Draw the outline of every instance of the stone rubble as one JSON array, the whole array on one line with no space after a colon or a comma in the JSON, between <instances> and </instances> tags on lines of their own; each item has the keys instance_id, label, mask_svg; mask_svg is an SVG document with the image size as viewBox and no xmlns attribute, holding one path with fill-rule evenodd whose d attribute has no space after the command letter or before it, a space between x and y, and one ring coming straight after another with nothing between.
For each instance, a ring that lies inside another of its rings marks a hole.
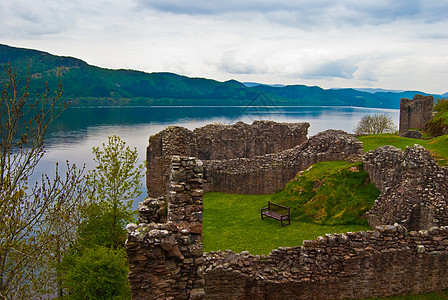
<instances>
[{"instance_id":1,"label":"stone rubble","mask_svg":"<svg viewBox=\"0 0 448 300\"><path fill-rule=\"evenodd\" d=\"M418 144L412 147L408 147L403 151L391 146L380 147L364 155L364 168L369 174L372 181L382 192L372 208L367 214L369 223L372 227L382 224L392 224L397 223L404 226L409 230L421 230L439 226L448 226L448 169L435 163L427 150Z\"/></svg>"}]
</instances>

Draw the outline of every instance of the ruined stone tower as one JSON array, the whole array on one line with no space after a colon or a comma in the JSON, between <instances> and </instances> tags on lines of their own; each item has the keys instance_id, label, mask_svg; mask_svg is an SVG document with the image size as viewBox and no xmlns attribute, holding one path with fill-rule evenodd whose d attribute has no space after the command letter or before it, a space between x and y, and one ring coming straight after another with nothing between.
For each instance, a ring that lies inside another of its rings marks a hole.
<instances>
[{"instance_id":1,"label":"ruined stone tower","mask_svg":"<svg viewBox=\"0 0 448 300\"><path fill-rule=\"evenodd\" d=\"M413 99L402 98L400 102L400 121L399 128L400 134L410 129L421 129L424 127L425 123L431 120L433 115L433 105L434 97L432 96L415 95Z\"/></svg>"}]
</instances>

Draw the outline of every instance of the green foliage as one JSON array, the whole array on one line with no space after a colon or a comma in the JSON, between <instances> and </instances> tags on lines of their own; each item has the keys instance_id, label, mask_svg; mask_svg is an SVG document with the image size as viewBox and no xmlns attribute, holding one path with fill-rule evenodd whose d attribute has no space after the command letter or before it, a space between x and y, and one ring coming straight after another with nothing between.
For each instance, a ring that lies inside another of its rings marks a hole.
<instances>
[{"instance_id":1,"label":"green foliage","mask_svg":"<svg viewBox=\"0 0 448 300\"><path fill-rule=\"evenodd\" d=\"M397 131L396 127L393 122L391 116L386 114L376 114L372 115L366 115L362 117L354 131L357 136L364 135L374 134L389 133L393 133Z\"/></svg>"},{"instance_id":2,"label":"green foliage","mask_svg":"<svg viewBox=\"0 0 448 300\"><path fill-rule=\"evenodd\" d=\"M443 166L448 164L448 135L446 135L431 139L427 140L419 140L388 134L382 134L376 135L361 136L357 138L363 143L363 148L364 152L376 149L378 147L386 145L390 145L398 148L404 150L408 146L412 146L415 144L419 144L429 150L431 154L439 164Z\"/></svg>"},{"instance_id":3,"label":"green foliage","mask_svg":"<svg viewBox=\"0 0 448 300\"><path fill-rule=\"evenodd\" d=\"M117 247L123 245L126 238L126 234L124 227L127 223L133 221L129 216L131 212L127 211L126 212L118 211L115 216L113 210L112 210L97 203L93 203L89 208L85 220L79 225L78 232L79 238L78 243L86 247L93 247L100 245L107 247Z\"/></svg>"},{"instance_id":4,"label":"green foliage","mask_svg":"<svg viewBox=\"0 0 448 300\"><path fill-rule=\"evenodd\" d=\"M93 248L88 248L81 252L77 252L66 255L64 262L61 268L63 282L63 286L66 290L67 294L63 299L130 299L129 285L127 279L128 268L126 262L126 254L123 247L115 250L102 246L98 246Z\"/></svg>"},{"instance_id":5,"label":"green foliage","mask_svg":"<svg viewBox=\"0 0 448 300\"><path fill-rule=\"evenodd\" d=\"M442 98L444 99L438 99L436 105L434 107L434 111L436 111L438 113L443 113L448 111L448 99Z\"/></svg>"},{"instance_id":6,"label":"green foliage","mask_svg":"<svg viewBox=\"0 0 448 300\"><path fill-rule=\"evenodd\" d=\"M435 137L448 134L448 99L439 99L435 105L434 110L436 113L432 119L425 124L424 130L430 134Z\"/></svg>"},{"instance_id":7,"label":"green foliage","mask_svg":"<svg viewBox=\"0 0 448 300\"><path fill-rule=\"evenodd\" d=\"M141 182L143 168L143 164L137 165L138 157L137 148L131 149L123 140L116 136L109 137L107 145L103 143L102 148L94 147L93 152L95 156L94 160L98 165L88 173L87 182L94 192L90 196L95 203L89 213L89 217L81 229L81 233L84 238L88 240L90 234L91 238L96 235L95 239L103 240L102 245L116 247L123 244L125 238L124 231L124 227L126 223L133 221L135 213L132 210L132 205L133 199L141 194ZM106 232L108 237L105 236Z\"/></svg>"},{"instance_id":8,"label":"green foliage","mask_svg":"<svg viewBox=\"0 0 448 300\"><path fill-rule=\"evenodd\" d=\"M272 199L272 195L248 195L228 194L211 192L204 195L203 246L205 252L230 249L235 252L248 251L252 254L269 254L270 251L279 247L291 247L300 245L304 240L315 239L319 236L329 233L339 233L353 231L367 230L370 227L363 225L342 225L332 226L292 221L290 225L281 227L279 221L269 218L261 220L260 209L267 206L267 202Z\"/></svg>"},{"instance_id":9,"label":"green foliage","mask_svg":"<svg viewBox=\"0 0 448 300\"><path fill-rule=\"evenodd\" d=\"M310 222L329 225L347 225L352 224L367 225L365 214L373 205L380 192L370 181L368 173L362 170L362 164L358 163L353 164L341 161L325 162L315 164L309 169L300 173L296 178L289 182L283 190L277 193L272 196L272 201L287 206L291 207L291 219L306 222Z\"/></svg>"},{"instance_id":10,"label":"green foliage","mask_svg":"<svg viewBox=\"0 0 448 300\"><path fill-rule=\"evenodd\" d=\"M61 271L64 275L62 276L63 286L68 294L66 299L129 299L129 287L126 281L128 270L124 248L124 243L126 236L124 227L128 223L134 221L134 213L132 209L132 200L140 194L140 182L142 175L143 165L137 165L138 156L135 148L131 149L118 136L110 136L107 144L103 143L102 147L93 147L94 161L98 164L87 176L87 182L91 189L90 198L92 202L85 218L78 228L78 240L64 256Z\"/></svg>"}]
</instances>

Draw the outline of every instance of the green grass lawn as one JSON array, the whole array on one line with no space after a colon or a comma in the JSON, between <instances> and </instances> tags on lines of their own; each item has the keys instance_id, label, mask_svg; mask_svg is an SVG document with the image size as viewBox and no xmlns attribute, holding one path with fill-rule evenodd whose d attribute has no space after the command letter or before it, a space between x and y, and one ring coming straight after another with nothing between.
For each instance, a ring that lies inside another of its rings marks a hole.
<instances>
[{"instance_id":1,"label":"green grass lawn","mask_svg":"<svg viewBox=\"0 0 448 300\"><path fill-rule=\"evenodd\" d=\"M314 239L327 233L340 233L352 231L370 230L368 226L358 225L353 225L327 226L315 224L292 221L290 225L282 227L279 221L269 218L261 220L260 209L266 206L272 195L248 195L228 194L211 192L204 195L203 247L205 252L221 250L231 250L235 252L248 251L252 254L268 254L274 249L281 247L287 247L298 246L302 244L303 240Z\"/></svg>"}]
</instances>

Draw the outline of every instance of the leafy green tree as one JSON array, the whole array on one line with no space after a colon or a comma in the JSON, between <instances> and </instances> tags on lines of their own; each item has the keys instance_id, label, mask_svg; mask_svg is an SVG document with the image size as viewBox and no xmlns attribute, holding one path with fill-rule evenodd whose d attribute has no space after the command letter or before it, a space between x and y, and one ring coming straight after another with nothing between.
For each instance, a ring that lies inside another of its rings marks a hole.
<instances>
[{"instance_id":1,"label":"leafy green tree","mask_svg":"<svg viewBox=\"0 0 448 300\"><path fill-rule=\"evenodd\" d=\"M87 182L94 192L90 195L96 204L91 209L88 220L82 228L84 239L92 238L92 233L101 229L102 234L96 236L101 236L102 242L96 244L107 246L111 246L115 248L124 244L125 236L125 232L124 228L126 223L134 220L135 214L132 210L132 206L133 200L141 194L141 181L143 169L143 164L137 165L138 161L138 154L136 148L132 149L122 140L117 136L109 136L107 145L103 143L102 148L96 147L93 148L94 160L98 165L89 173Z\"/></svg>"},{"instance_id":2,"label":"leafy green tree","mask_svg":"<svg viewBox=\"0 0 448 300\"><path fill-rule=\"evenodd\" d=\"M390 115L384 114L376 114L372 115L366 115L362 117L354 131L355 134L359 136L360 135L376 134L387 133L393 133L397 131L397 129Z\"/></svg>"},{"instance_id":3,"label":"leafy green tree","mask_svg":"<svg viewBox=\"0 0 448 300\"><path fill-rule=\"evenodd\" d=\"M32 293L46 293L54 281L57 276L54 271L54 261L59 261L61 252L66 248L81 217L85 202L86 187L82 171L67 163L67 169L64 176L60 176L57 165L54 178L43 175L41 180L31 184L31 176L45 152L45 133L49 125L68 107L60 101L62 89L60 84L53 97L49 96L48 83L43 93L31 100L29 93L30 76L28 75L23 83L9 64L4 68L7 79L3 84L0 101L0 238L0 298L29 298Z\"/></svg>"},{"instance_id":4,"label":"leafy green tree","mask_svg":"<svg viewBox=\"0 0 448 300\"><path fill-rule=\"evenodd\" d=\"M79 238L77 242L64 257L61 270L63 286L68 293L66 299L121 299L130 298L129 286L126 281L128 269L124 252L125 230L125 224L134 220L134 214L132 207L133 199L141 194L141 183L143 164L137 165L138 160L137 149L130 149L118 136L110 136L107 145L103 143L102 148L98 147L93 148L94 160L98 165L88 173L87 180L88 184L91 188L90 198L92 201L84 221L78 227Z\"/></svg>"},{"instance_id":5,"label":"leafy green tree","mask_svg":"<svg viewBox=\"0 0 448 300\"><path fill-rule=\"evenodd\" d=\"M66 255L64 262L61 266L62 277L64 282L63 286L66 290L67 295L63 299L130 299L129 285L127 281L127 276L128 270L124 248L112 249L102 246L98 246L93 248L88 248L81 252L77 252Z\"/></svg>"}]
</instances>

